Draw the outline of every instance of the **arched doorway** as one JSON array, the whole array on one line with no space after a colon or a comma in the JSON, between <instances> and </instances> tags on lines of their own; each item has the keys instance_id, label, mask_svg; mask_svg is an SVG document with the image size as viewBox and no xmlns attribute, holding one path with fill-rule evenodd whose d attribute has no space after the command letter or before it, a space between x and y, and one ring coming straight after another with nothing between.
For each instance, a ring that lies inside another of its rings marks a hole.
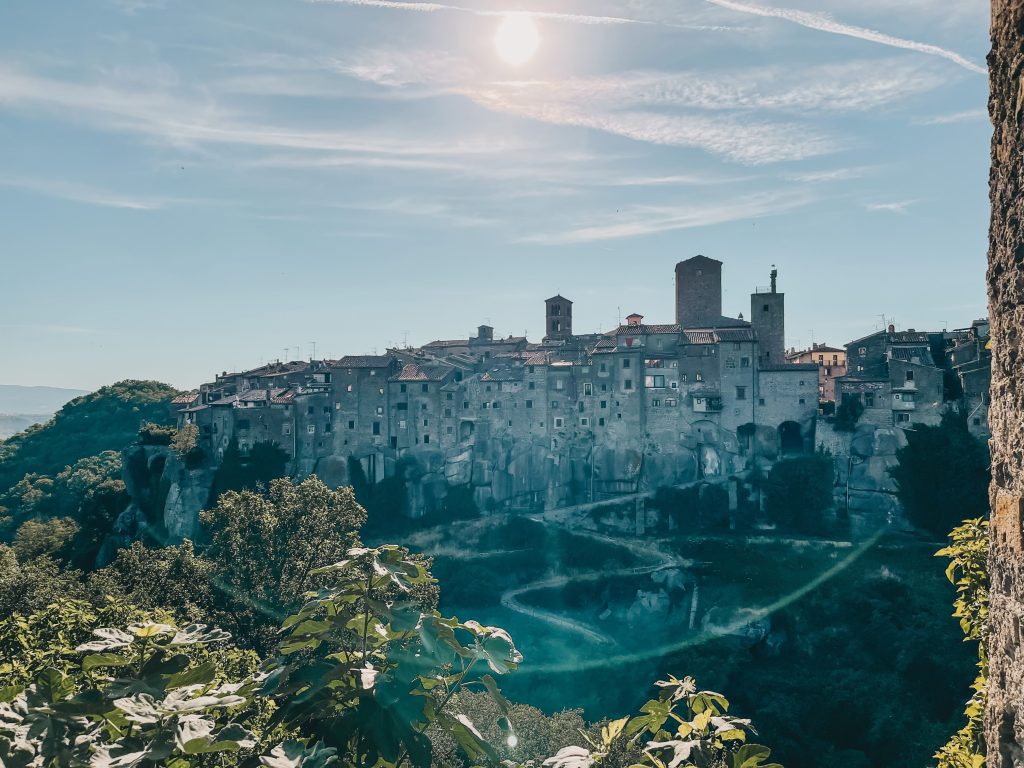
<instances>
[{"instance_id":1,"label":"arched doorway","mask_svg":"<svg viewBox=\"0 0 1024 768\"><path fill-rule=\"evenodd\" d=\"M778 431L780 453L782 456L802 453L804 449L803 439L800 426L798 423L791 421L786 421L779 426Z\"/></svg>"}]
</instances>

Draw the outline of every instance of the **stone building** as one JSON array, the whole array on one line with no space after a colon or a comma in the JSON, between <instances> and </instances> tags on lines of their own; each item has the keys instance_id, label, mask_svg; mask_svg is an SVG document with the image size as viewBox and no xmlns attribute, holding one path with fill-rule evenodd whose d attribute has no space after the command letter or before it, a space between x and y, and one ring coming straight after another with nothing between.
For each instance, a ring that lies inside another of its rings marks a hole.
<instances>
[{"instance_id":1,"label":"stone building","mask_svg":"<svg viewBox=\"0 0 1024 768\"><path fill-rule=\"evenodd\" d=\"M522 336L496 337L493 328L482 324L470 338L433 341L417 348L391 349L385 355L349 356L333 361L293 362L219 376L180 406L178 421L199 426L201 444L216 461L233 436L244 451L258 442L275 441L290 455L292 472L300 476L315 473L334 486L348 483L354 461L372 483L400 472L407 481L409 514L420 515L440 504L451 486L469 486L480 508L538 510L708 478L727 478L815 446L819 367L815 364L786 365L784 359L784 296L775 289L777 273L772 271L772 288L750 296L757 322L722 316L721 262L700 255L676 265L677 315L685 323L651 324L640 313L629 315L625 324L601 334L573 334L572 302L559 294L544 302L545 338L535 345Z\"/></svg>"},{"instance_id":2,"label":"stone building","mask_svg":"<svg viewBox=\"0 0 1024 768\"><path fill-rule=\"evenodd\" d=\"M913 423L938 424L945 406L943 368L936 364L932 354L933 341L943 335L919 332L913 329L898 333L891 324L886 330L877 332L846 344L847 374L836 380L837 402L842 403L846 399L859 400L864 409L861 420L878 427L899 426L909 427Z\"/></svg>"},{"instance_id":3,"label":"stone building","mask_svg":"<svg viewBox=\"0 0 1024 768\"><path fill-rule=\"evenodd\" d=\"M801 350L791 350L786 356L787 363L816 364L819 370L819 389L818 393L819 401L823 403L836 403L836 380L846 375L847 371L847 350L815 343L809 349Z\"/></svg>"}]
</instances>

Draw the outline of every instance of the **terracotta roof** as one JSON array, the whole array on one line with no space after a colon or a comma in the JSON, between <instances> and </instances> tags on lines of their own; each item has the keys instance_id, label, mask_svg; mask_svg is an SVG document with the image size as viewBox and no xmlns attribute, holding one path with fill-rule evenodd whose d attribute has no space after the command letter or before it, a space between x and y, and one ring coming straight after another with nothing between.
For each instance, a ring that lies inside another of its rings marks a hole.
<instances>
[{"instance_id":1,"label":"terracotta roof","mask_svg":"<svg viewBox=\"0 0 1024 768\"><path fill-rule=\"evenodd\" d=\"M735 328L727 328L715 329L715 333L720 341L731 342L755 341L755 335L752 328L745 328L737 327Z\"/></svg>"},{"instance_id":2,"label":"terracotta roof","mask_svg":"<svg viewBox=\"0 0 1024 768\"><path fill-rule=\"evenodd\" d=\"M526 355L524 362L526 365L537 366L544 366L549 364L549 357L547 353L543 352L537 352Z\"/></svg>"},{"instance_id":3,"label":"terracotta roof","mask_svg":"<svg viewBox=\"0 0 1024 768\"><path fill-rule=\"evenodd\" d=\"M621 325L609 334L617 336L643 336L655 334L678 334L682 330L681 326L674 324L639 324L635 325Z\"/></svg>"},{"instance_id":4,"label":"terracotta roof","mask_svg":"<svg viewBox=\"0 0 1024 768\"><path fill-rule=\"evenodd\" d=\"M931 365L933 361L929 348L923 347L894 347L890 352L891 358L897 360L907 362L911 362L914 357L919 358L922 364Z\"/></svg>"},{"instance_id":5,"label":"terracotta roof","mask_svg":"<svg viewBox=\"0 0 1024 768\"><path fill-rule=\"evenodd\" d=\"M436 340L423 345L423 348L439 348L463 346L468 346L470 340Z\"/></svg>"},{"instance_id":6,"label":"terracotta roof","mask_svg":"<svg viewBox=\"0 0 1024 768\"><path fill-rule=\"evenodd\" d=\"M433 381L443 381L449 376L453 369L449 366L409 363L404 366L398 375L391 377L390 381L420 381L424 382Z\"/></svg>"},{"instance_id":7,"label":"terracotta roof","mask_svg":"<svg viewBox=\"0 0 1024 768\"><path fill-rule=\"evenodd\" d=\"M482 375L481 380L487 382L519 382L523 380L524 374L522 368L509 368L496 369L486 372Z\"/></svg>"},{"instance_id":8,"label":"terracotta roof","mask_svg":"<svg viewBox=\"0 0 1024 768\"><path fill-rule=\"evenodd\" d=\"M715 332L711 330L685 330L683 334L688 344L713 344L717 342L717 338Z\"/></svg>"},{"instance_id":9,"label":"terracotta roof","mask_svg":"<svg viewBox=\"0 0 1024 768\"><path fill-rule=\"evenodd\" d=\"M174 405L189 405L195 402L199 397L199 392L189 392L177 396L170 402Z\"/></svg>"},{"instance_id":10,"label":"terracotta roof","mask_svg":"<svg viewBox=\"0 0 1024 768\"><path fill-rule=\"evenodd\" d=\"M894 344L929 344L929 334L923 332L911 331L890 333L885 330L880 330L850 342L845 345L847 348L866 340L875 338L880 336L884 336L887 343Z\"/></svg>"},{"instance_id":11,"label":"terracotta roof","mask_svg":"<svg viewBox=\"0 0 1024 768\"><path fill-rule=\"evenodd\" d=\"M273 397L271 401L272 404L289 404L293 402L298 392L295 390L285 390Z\"/></svg>"},{"instance_id":12,"label":"terracotta roof","mask_svg":"<svg viewBox=\"0 0 1024 768\"><path fill-rule=\"evenodd\" d=\"M180 412L187 413L191 413L198 412L204 410L209 409L210 405L200 405L184 409Z\"/></svg>"},{"instance_id":13,"label":"terracotta roof","mask_svg":"<svg viewBox=\"0 0 1024 768\"><path fill-rule=\"evenodd\" d=\"M208 404L216 406L225 406L232 405L239 400L239 395L231 395L215 401L212 401Z\"/></svg>"},{"instance_id":14,"label":"terracotta roof","mask_svg":"<svg viewBox=\"0 0 1024 768\"><path fill-rule=\"evenodd\" d=\"M338 360L332 363L332 367L339 368L385 368L391 365L394 359L391 355L363 355L361 356L345 356Z\"/></svg>"}]
</instances>

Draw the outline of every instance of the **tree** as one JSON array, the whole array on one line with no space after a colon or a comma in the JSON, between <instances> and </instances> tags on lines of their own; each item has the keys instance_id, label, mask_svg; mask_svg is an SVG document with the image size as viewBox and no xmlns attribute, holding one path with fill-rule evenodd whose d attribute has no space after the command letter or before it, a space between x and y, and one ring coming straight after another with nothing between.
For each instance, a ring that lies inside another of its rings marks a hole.
<instances>
[{"instance_id":1,"label":"tree","mask_svg":"<svg viewBox=\"0 0 1024 768\"><path fill-rule=\"evenodd\" d=\"M45 555L60 560L66 559L69 554L72 542L79 532L79 525L69 518L55 518L43 521L29 520L22 524L15 535L14 550L19 561L24 562Z\"/></svg>"},{"instance_id":2,"label":"tree","mask_svg":"<svg viewBox=\"0 0 1024 768\"><path fill-rule=\"evenodd\" d=\"M859 396L850 395L848 393L843 395L840 403L835 412L834 426L837 431L853 431L864 410L864 404Z\"/></svg>"},{"instance_id":3,"label":"tree","mask_svg":"<svg viewBox=\"0 0 1024 768\"><path fill-rule=\"evenodd\" d=\"M766 511L771 520L782 527L800 531L814 531L821 527L824 513L832 506L835 472L833 456L824 452L818 452L812 455L788 459L777 463L771 470L765 483L766 499Z\"/></svg>"},{"instance_id":4,"label":"tree","mask_svg":"<svg viewBox=\"0 0 1024 768\"><path fill-rule=\"evenodd\" d=\"M898 494L910 522L939 538L943 537L966 516L983 513L988 507L989 459L986 447L969 432L966 417L952 410L947 410L938 426L916 425L906 432L908 444L897 452L899 465L888 470L899 488Z\"/></svg>"},{"instance_id":5,"label":"tree","mask_svg":"<svg viewBox=\"0 0 1024 768\"><path fill-rule=\"evenodd\" d=\"M266 492L245 491L224 493L219 499L216 507L201 514L211 541L205 554L211 563L211 577L221 603L234 619L233 630L257 648L268 648L270 631L318 580L314 573L317 568L341 559L345 551L359 543L358 532L366 518L366 512L357 504L350 488L331 490L314 475L296 485L287 479L273 480Z\"/></svg>"}]
</instances>

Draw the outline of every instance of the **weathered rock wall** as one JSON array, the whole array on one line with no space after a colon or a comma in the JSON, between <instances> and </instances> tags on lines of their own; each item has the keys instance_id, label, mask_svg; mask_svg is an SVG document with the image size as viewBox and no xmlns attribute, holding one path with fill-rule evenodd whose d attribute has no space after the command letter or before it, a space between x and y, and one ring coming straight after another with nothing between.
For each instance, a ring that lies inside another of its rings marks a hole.
<instances>
[{"instance_id":1,"label":"weathered rock wall","mask_svg":"<svg viewBox=\"0 0 1024 768\"><path fill-rule=\"evenodd\" d=\"M1024 0L992 0L992 48L989 58L991 93L989 107L994 128L990 179L991 221L988 278L993 355L990 417L993 484L990 492L993 507L990 564L991 581L989 702L987 716L988 765L992 768L1024 767L1024 648L1021 641L1024 630L1024 432L1024 202L1024 148L1022 116L1024 104Z\"/></svg>"}]
</instances>

